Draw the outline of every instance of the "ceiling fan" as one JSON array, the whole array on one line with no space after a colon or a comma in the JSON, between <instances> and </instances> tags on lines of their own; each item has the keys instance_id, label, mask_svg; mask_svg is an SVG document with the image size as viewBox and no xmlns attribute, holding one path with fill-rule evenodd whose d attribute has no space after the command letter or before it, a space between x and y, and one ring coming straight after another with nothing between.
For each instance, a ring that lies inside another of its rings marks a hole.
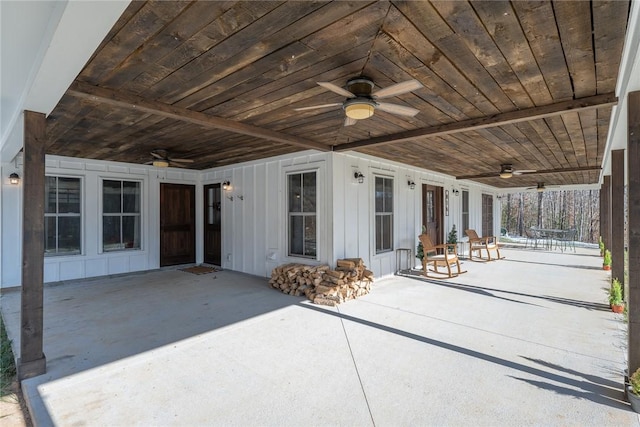
<instances>
[{"instance_id":1,"label":"ceiling fan","mask_svg":"<svg viewBox=\"0 0 640 427\"><path fill-rule=\"evenodd\" d=\"M560 187L556 185L546 186L544 182L538 182L536 187L530 187L525 189L527 190L531 190L535 189L536 191L540 193L545 191L545 190L549 188L553 188Z\"/></svg>"},{"instance_id":2,"label":"ceiling fan","mask_svg":"<svg viewBox=\"0 0 640 427\"><path fill-rule=\"evenodd\" d=\"M188 159L184 159L174 158L170 157L167 151L163 149L158 149L150 152L153 159L143 164L150 164L156 167L167 167L171 166L176 167L186 167L185 164L194 162L194 160Z\"/></svg>"},{"instance_id":3,"label":"ceiling fan","mask_svg":"<svg viewBox=\"0 0 640 427\"><path fill-rule=\"evenodd\" d=\"M506 179L510 178L515 175L543 174L571 172L590 171L600 170L601 167L593 166L566 168L539 170L516 170L512 164L501 164L499 172L493 172L471 175L456 176L456 179L470 179L489 178L498 177Z\"/></svg>"},{"instance_id":4,"label":"ceiling fan","mask_svg":"<svg viewBox=\"0 0 640 427\"><path fill-rule=\"evenodd\" d=\"M371 117L376 109L390 113L405 116L412 117L421 111L414 108L396 104L383 102L378 102L378 99L387 98L404 94L423 87L419 81L413 79L398 83L372 93L374 86L374 82L369 77L361 76L347 80L346 89L329 82L317 82L318 85L333 92L346 97L347 99L341 103L334 103L311 106L307 107L295 108L294 111L303 111L317 109L337 107L341 106L346 114L344 125L348 126L356 124L358 120L366 119Z\"/></svg>"}]
</instances>

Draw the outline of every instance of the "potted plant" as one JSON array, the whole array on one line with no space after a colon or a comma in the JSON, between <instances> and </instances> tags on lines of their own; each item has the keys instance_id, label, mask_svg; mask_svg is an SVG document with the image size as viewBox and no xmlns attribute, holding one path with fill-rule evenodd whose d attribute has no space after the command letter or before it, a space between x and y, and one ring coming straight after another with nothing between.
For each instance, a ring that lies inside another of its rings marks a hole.
<instances>
[{"instance_id":1,"label":"potted plant","mask_svg":"<svg viewBox=\"0 0 640 427\"><path fill-rule=\"evenodd\" d=\"M620 282L616 277L612 283L609 294L609 299L610 305L614 313L622 313L624 310L624 303L622 295L622 287Z\"/></svg>"},{"instance_id":2,"label":"potted plant","mask_svg":"<svg viewBox=\"0 0 640 427\"><path fill-rule=\"evenodd\" d=\"M600 251L600 256L604 256L605 246L601 235L599 238L599 239L598 243Z\"/></svg>"},{"instance_id":3,"label":"potted plant","mask_svg":"<svg viewBox=\"0 0 640 427\"><path fill-rule=\"evenodd\" d=\"M424 254L422 242L419 242L416 251L416 258L418 258L422 263L423 257L424 259ZM426 233L426 228L423 224L422 229L422 234Z\"/></svg>"},{"instance_id":4,"label":"potted plant","mask_svg":"<svg viewBox=\"0 0 640 427\"><path fill-rule=\"evenodd\" d=\"M611 263L612 261L611 257L611 253L609 250L605 250L604 254L603 263L603 269L606 270L611 270Z\"/></svg>"},{"instance_id":5,"label":"potted plant","mask_svg":"<svg viewBox=\"0 0 640 427\"><path fill-rule=\"evenodd\" d=\"M629 379L630 384L628 388L628 398L632 408L635 412L640 413L640 368L638 368L631 376Z\"/></svg>"},{"instance_id":6,"label":"potted plant","mask_svg":"<svg viewBox=\"0 0 640 427\"><path fill-rule=\"evenodd\" d=\"M457 244L457 232L455 224L454 224L449 234L448 233L447 242L449 244ZM448 249L449 253L453 253L453 247L449 247Z\"/></svg>"}]
</instances>

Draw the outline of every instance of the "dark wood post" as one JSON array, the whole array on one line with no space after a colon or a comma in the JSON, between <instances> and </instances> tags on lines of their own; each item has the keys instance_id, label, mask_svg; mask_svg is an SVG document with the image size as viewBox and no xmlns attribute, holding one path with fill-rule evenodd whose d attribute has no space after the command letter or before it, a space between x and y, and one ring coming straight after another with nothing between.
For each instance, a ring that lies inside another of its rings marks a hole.
<instances>
[{"instance_id":1,"label":"dark wood post","mask_svg":"<svg viewBox=\"0 0 640 427\"><path fill-rule=\"evenodd\" d=\"M612 150L611 206L611 232L612 274L612 278L617 278L624 285L624 245L625 241L624 236L625 219L624 190L625 167L624 162L624 150Z\"/></svg>"},{"instance_id":2,"label":"dark wood post","mask_svg":"<svg viewBox=\"0 0 640 427\"><path fill-rule=\"evenodd\" d=\"M611 198L611 175L606 175L600 191L600 234L602 237L606 249L611 249Z\"/></svg>"},{"instance_id":3,"label":"dark wood post","mask_svg":"<svg viewBox=\"0 0 640 427\"><path fill-rule=\"evenodd\" d=\"M629 221L628 225L629 235L629 270L627 302L628 306L628 368L630 374L640 367L640 91L628 93L628 180Z\"/></svg>"},{"instance_id":4,"label":"dark wood post","mask_svg":"<svg viewBox=\"0 0 640 427\"><path fill-rule=\"evenodd\" d=\"M20 357L18 363L18 374L20 380L43 374L46 370L46 361L43 351L43 281L44 259L44 223L45 149L45 115L25 110L24 119L24 125L23 200L23 223L21 317Z\"/></svg>"}]
</instances>

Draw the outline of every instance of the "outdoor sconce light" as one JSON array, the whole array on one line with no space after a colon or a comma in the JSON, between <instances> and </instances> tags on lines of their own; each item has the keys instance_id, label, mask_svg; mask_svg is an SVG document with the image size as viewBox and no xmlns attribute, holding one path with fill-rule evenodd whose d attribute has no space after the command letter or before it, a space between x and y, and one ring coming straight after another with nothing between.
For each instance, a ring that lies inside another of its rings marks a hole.
<instances>
[{"instance_id":1,"label":"outdoor sconce light","mask_svg":"<svg viewBox=\"0 0 640 427\"><path fill-rule=\"evenodd\" d=\"M361 184L364 182L364 175L360 172L358 171L354 173L354 178L358 180L356 181Z\"/></svg>"},{"instance_id":2,"label":"outdoor sconce light","mask_svg":"<svg viewBox=\"0 0 640 427\"><path fill-rule=\"evenodd\" d=\"M416 184L415 183L414 181L410 180L408 180L408 185L411 190L415 189Z\"/></svg>"},{"instance_id":3,"label":"outdoor sconce light","mask_svg":"<svg viewBox=\"0 0 640 427\"><path fill-rule=\"evenodd\" d=\"M11 173L9 177L10 184L14 185L18 185L20 181L20 178L18 174L14 172L15 173Z\"/></svg>"},{"instance_id":4,"label":"outdoor sconce light","mask_svg":"<svg viewBox=\"0 0 640 427\"><path fill-rule=\"evenodd\" d=\"M459 190L454 188L452 191L453 195L458 196L459 194Z\"/></svg>"},{"instance_id":5,"label":"outdoor sconce light","mask_svg":"<svg viewBox=\"0 0 640 427\"><path fill-rule=\"evenodd\" d=\"M229 180L225 180L222 184L222 188L225 192L226 191L230 190L231 186L231 184Z\"/></svg>"}]
</instances>

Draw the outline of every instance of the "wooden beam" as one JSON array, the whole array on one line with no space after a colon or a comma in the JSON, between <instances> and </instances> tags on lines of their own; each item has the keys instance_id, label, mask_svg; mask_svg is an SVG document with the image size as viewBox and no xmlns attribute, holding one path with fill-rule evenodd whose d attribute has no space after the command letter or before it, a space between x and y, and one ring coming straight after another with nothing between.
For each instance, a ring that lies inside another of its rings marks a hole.
<instances>
[{"instance_id":1,"label":"wooden beam","mask_svg":"<svg viewBox=\"0 0 640 427\"><path fill-rule=\"evenodd\" d=\"M21 380L46 373L46 361L43 351L43 291L44 245L45 159L45 114L24 111L24 154L22 186L23 184L22 265L20 357L18 363L18 375Z\"/></svg>"},{"instance_id":2,"label":"wooden beam","mask_svg":"<svg viewBox=\"0 0 640 427\"><path fill-rule=\"evenodd\" d=\"M605 175L603 185L600 194L601 212L600 225L601 229L600 232L606 249L611 250L611 175Z\"/></svg>"},{"instance_id":3,"label":"wooden beam","mask_svg":"<svg viewBox=\"0 0 640 427\"><path fill-rule=\"evenodd\" d=\"M618 278L623 285L624 283L624 245L625 241L624 237L625 221L624 186L625 167L624 162L625 155L624 150L612 150L612 154L611 205L611 240L612 266L612 278Z\"/></svg>"},{"instance_id":4,"label":"wooden beam","mask_svg":"<svg viewBox=\"0 0 640 427\"><path fill-rule=\"evenodd\" d=\"M537 107L497 114L492 116L477 118L426 128L417 129L338 145L333 147L333 151L342 151L407 141L429 136L442 136L516 123L535 120L560 115L569 112L578 112L610 106L617 104L617 98L614 93L609 93Z\"/></svg>"},{"instance_id":5,"label":"wooden beam","mask_svg":"<svg viewBox=\"0 0 640 427\"><path fill-rule=\"evenodd\" d=\"M148 99L135 95L95 86L79 81L75 81L66 92L71 96L121 108L126 108L194 124L207 127L255 137L287 144L307 149L314 149L322 151L329 151L331 147L315 141L274 131L256 126L246 124L232 120L214 116Z\"/></svg>"},{"instance_id":6,"label":"wooden beam","mask_svg":"<svg viewBox=\"0 0 640 427\"><path fill-rule=\"evenodd\" d=\"M629 93L628 98L628 206L629 263L628 292L627 298L628 310L628 371L629 375L640 367L640 91Z\"/></svg>"}]
</instances>

